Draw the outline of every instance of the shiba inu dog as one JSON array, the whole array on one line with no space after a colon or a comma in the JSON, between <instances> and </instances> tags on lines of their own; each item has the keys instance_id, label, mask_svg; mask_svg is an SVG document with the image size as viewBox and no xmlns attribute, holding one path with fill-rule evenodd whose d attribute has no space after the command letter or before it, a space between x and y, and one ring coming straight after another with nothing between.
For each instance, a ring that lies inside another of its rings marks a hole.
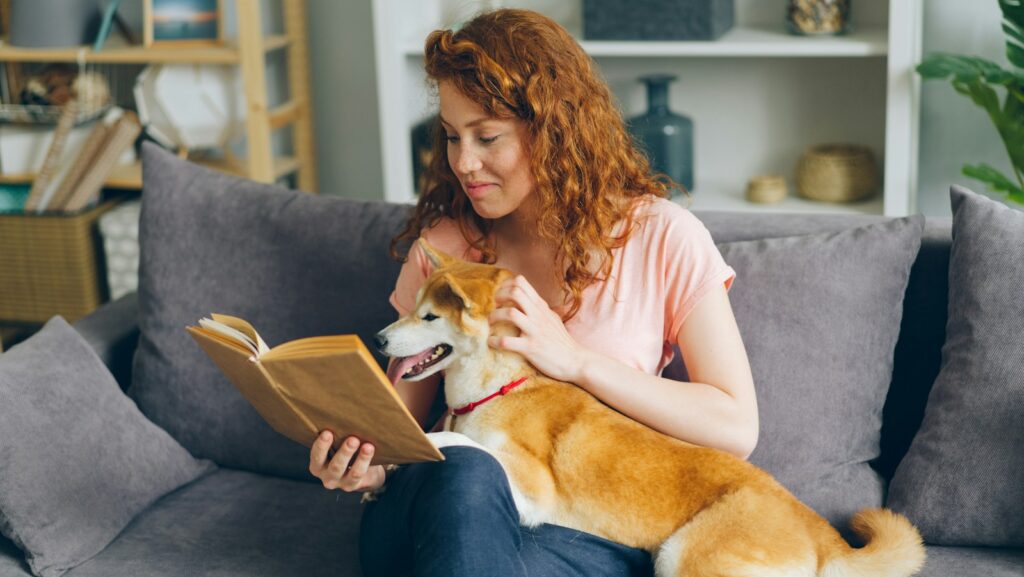
<instances>
[{"instance_id":1,"label":"shiba inu dog","mask_svg":"<svg viewBox=\"0 0 1024 577\"><path fill-rule=\"evenodd\" d=\"M488 335L516 333L513 324L488 322L497 288L513 273L493 266L464 262L444 254L419 241L435 269L420 291L414 310L376 335L382 352L395 358L388 376L414 381L445 370L444 394L453 413L445 432L431 435L437 446L472 445L487 451L499 461L507 474L522 525L551 523L581 530L652 553L657 576L745 576L902 577L917 573L926 557L919 533L907 519L886 509L867 509L856 514L851 527L867 544L861 548L851 547L829 523L799 501L765 471L723 451L691 445L655 431L613 410L579 387L542 376L518 354L488 348Z\"/></svg>"}]
</instances>

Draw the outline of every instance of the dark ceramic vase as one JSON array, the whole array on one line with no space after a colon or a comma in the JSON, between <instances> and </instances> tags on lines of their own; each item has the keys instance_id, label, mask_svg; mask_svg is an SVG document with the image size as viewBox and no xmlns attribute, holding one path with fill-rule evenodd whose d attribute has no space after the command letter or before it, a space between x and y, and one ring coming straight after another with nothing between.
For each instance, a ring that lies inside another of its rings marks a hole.
<instances>
[{"instance_id":1,"label":"dark ceramic vase","mask_svg":"<svg viewBox=\"0 0 1024 577\"><path fill-rule=\"evenodd\" d=\"M651 163L652 171L656 173L664 173L689 191L693 191L694 181L693 144L693 123L690 118L673 113L669 108L669 83L677 79L672 75L649 75L638 79L647 84L648 108L647 113L629 119L628 128L635 141L646 153Z\"/></svg>"}]
</instances>

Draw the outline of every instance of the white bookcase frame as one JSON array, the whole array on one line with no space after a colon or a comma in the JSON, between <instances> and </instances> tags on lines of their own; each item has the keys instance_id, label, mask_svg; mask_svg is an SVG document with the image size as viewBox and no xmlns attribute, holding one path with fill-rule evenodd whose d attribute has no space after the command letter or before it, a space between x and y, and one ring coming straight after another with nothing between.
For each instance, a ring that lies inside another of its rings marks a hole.
<instances>
[{"instance_id":1,"label":"white bookcase frame","mask_svg":"<svg viewBox=\"0 0 1024 577\"><path fill-rule=\"evenodd\" d=\"M916 212L919 83L914 67L920 59L922 0L859 0L853 4L853 32L841 37L816 38L788 35L784 29L785 0L736 0L736 26L719 40L707 42L621 42L581 40L581 45L597 62L627 117L644 112L646 99L635 77L648 72L671 72L680 76L680 82L673 85L671 107L675 112L692 116L696 126L696 183L689 207L701 210L852 213L901 216ZM414 202L410 128L433 111L435 104L422 74L422 45L428 31L464 20L478 10L497 4L535 9L552 17L581 39L582 0L373 0L376 67L385 201ZM883 191L873 199L849 204L831 204L800 199L792 188L792 173L799 155L810 145L828 142L857 142L871 146L883 171ZM790 183L790 198L776 205L756 205L743 200L746 180L760 173L782 173Z\"/></svg>"}]
</instances>

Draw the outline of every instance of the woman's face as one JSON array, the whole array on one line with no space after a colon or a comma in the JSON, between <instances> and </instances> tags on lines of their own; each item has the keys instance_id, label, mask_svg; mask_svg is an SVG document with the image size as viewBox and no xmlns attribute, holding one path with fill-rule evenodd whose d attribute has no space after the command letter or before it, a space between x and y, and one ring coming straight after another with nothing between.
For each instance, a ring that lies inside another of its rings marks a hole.
<instances>
[{"instance_id":1,"label":"woman's face","mask_svg":"<svg viewBox=\"0 0 1024 577\"><path fill-rule=\"evenodd\" d=\"M527 145L528 135L525 123L517 119L500 119L488 116L484 109L471 100L448 82L439 82L439 90L441 123L447 139L447 153L449 164L477 214L486 219L498 219L514 213L530 195L534 187Z\"/></svg>"}]
</instances>

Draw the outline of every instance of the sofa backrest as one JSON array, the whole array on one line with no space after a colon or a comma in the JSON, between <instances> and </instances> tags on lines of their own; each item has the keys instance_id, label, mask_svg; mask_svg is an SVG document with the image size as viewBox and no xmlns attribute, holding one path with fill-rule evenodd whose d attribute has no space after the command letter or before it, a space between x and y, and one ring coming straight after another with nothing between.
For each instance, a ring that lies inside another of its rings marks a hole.
<instances>
[{"instance_id":1,"label":"sofa backrest","mask_svg":"<svg viewBox=\"0 0 1024 577\"><path fill-rule=\"evenodd\" d=\"M881 443L881 455L873 466L888 480L908 448L921 422L927 398L934 380L939 371L947 311L948 269L951 238L951 218L928 218L920 251L912 269L905 297L900 335L895 352L893 378L884 410ZM836 231L887 220L879 216L851 215L756 214L727 212L703 212L695 209L694 213L707 226L716 242L720 243Z\"/></svg>"}]
</instances>

